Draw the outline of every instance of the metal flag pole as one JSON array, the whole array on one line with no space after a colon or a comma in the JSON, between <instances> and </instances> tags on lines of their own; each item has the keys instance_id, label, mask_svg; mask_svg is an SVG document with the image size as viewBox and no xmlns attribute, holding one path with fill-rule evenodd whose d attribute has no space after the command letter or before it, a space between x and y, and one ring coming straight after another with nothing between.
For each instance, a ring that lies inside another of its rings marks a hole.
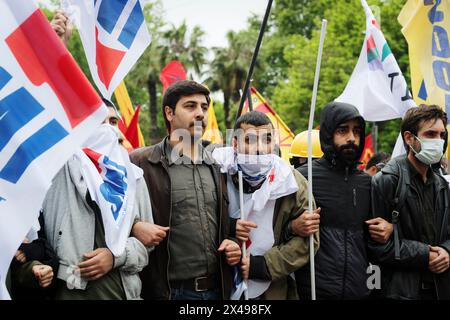
<instances>
[{"instance_id":1,"label":"metal flag pole","mask_svg":"<svg viewBox=\"0 0 450 320\"><path fill-rule=\"evenodd\" d=\"M308 128L308 210L312 213L313 209L312 178L312 132L318 87L319 78L323 47L326 32L327 20L323 19L322 24L321 33L318 51L315 73L313 90L310 113ZM311 296L312 300L316 300L315 275L314 247L314 236L312 234L309 239L310 245L310 260L311 282Z\"/></svg>"},{"instance_id":2,"label":"metal flag pole","mask_svg":"<svg viewBox=\"0 0 450 320\"><path fill-rule=\"evenodd\" d=\"M241 220L246 220L246 216L244 208L243 191L243 180L242 171L238 171L239 189L240 210L240 216ZM243 280L246 288L244 291L244 299L248 301L248 293L247 280ZM241 250L242 250L242 254L244 258L247 256L246 248L246 244L247 243L243 242Z\"/></svg>"},{"instance_id":3,"label":"metal flag pole","mask_svg":"<svg viewBox=\"0 0 450 320\"><path fill-rule=\"evenodd\" d=\"M249 89L250 83L253 73L254 68L259 51L262 41L264 33L269 17L273 1L274 0L269 0L268 3L263 21L260 30L255 49L252 58L251 62L246 81L244 86L243 93L241 96L240 104L236 116L235 123L241 114L244 104L247 97L247 93Z\"/></svg>"}]
</instances>

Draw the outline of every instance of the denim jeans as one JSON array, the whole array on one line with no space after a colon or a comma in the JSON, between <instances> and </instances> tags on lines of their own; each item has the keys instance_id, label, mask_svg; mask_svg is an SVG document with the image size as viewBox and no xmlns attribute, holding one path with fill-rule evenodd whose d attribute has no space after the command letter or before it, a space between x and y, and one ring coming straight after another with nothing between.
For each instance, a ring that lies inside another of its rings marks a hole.
<instances>
[{"instance_id":1,"label":"denim jeans","mask_svg":"<svg viewBox=\"0 0 450 320\"><path fill-rule=\"evenodd\" d=\"M220 300L220 294L219 289L204 291L199 292L182 288L176 289L171 288L171 300Z\"/></svg>"}]
</instances>

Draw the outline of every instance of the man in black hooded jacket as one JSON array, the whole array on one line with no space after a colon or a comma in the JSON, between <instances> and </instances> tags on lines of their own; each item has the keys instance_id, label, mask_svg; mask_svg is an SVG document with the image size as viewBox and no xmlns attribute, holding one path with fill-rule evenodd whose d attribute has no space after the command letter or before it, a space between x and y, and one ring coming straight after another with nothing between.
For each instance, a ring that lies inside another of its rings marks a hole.
<instances>
[{"instance_id":1,"label":"man in black hooded jacket","mask_svg":"<svg viewBox=\"0 0 450 320\"><path fill-rule=\"evenodd\" d=\"M371 210L371 177L357 168L357 164L364 148L365 136L365 121L354 106L345 103L333 102L325 107L321 113L320 134L321 148L324 153L323 157L313 162L312 168L313 178L313 193L317 206L320 210L320 247L315 257L316 275L316 293L317 299L361 299L367 297L370 292L366 284L368 276L367 237L365 221L370 218ZM310 282L310 270L308 266L298 270L296 274L297 288L301 299L309 299L311 295ZM380 231L377 238L387 238L386 233L390 233L391 225L384 220L380 219L373 222ZM307 166L302 166L297 169L307 178ZM300 235L299 230L293 222L291 226L293 233Z\"/></svg>"}]
</instances>

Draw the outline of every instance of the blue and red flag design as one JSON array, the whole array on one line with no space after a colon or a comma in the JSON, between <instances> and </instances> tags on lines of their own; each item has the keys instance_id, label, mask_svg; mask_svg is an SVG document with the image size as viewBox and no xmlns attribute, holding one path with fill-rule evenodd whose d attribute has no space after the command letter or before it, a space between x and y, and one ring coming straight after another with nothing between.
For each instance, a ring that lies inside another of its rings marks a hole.
<instances>
[{"instance_id":1,"label":"blue and red flag design","mask_svg":"<svg viewBox=\"0 0 450 320\"><path fill-rule=\"evenodd\" d=\"M106 110L101 100L51 27L47 19L31 0L6 0L0 2L0 11L2 15L0 22L0 205L0 242L2 246L0 253L0 299L9 297L3 286L7 268L16 250L36 220L47 190L53 177L74 152L105 118ZM25 195L27 200L23 201Z\"/></svg>"},{"instance_id":2,"label":"blue and red flag design","mask_svg":"<svg viewBox=\"0 0 450 320\"><path fill-rule=\"evenodd\" d=\"M150 37L147 29L140 0L63 0L62 4L65 11L75 23L80 32L81 39L85 50L91 73L96 84L103 96L109 99L115 89L123 79L150 43Z\"/></svg>"}]
</instances>

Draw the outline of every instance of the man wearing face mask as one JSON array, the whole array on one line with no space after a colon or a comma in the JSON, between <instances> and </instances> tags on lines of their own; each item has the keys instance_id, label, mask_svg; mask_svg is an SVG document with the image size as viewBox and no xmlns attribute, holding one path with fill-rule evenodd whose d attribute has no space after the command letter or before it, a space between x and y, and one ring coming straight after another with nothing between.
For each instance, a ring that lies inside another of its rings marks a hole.
<instances>
[{"instance_id":1,"label":"man wearing face mask","mask_svg":"<svg viewBox=\"0 0 450 320\"><path fill-rule=\"evenodd\" d=\"M145 223L154 225L147 188L140 169L130 163L127 152L118 144L118 135L111 125L105 123L84 143L84 148L71 157L55 177L43 203L42 212L45 227L43 231L59 259L60 266L56 278L56 300L105 300L140 299L141 285L138 272L148 263L148 253L152 248L147 249L140 241L130 235L133 226ZM119 242L124 250L110 250ZM113 233L116 228L121 233ZM116 213L119 218L113 218Z\"/></svg>"},{"instance_id":2,"label":"man wearing face mask","mask_svg":"<svg viewBox=\"0 0 450 320\"><path fill-rule=\"evenodd\" d=\"M422 105L406 112L401 125L401 133L407 154L391 160L372 180L373 213L394 223L394 235L386 244L370 243L371 252L375 261L380 264L382 279L381 287L383 296L392 299L450 299L449 253L450 249L449 200L448 184L442 176L431 168L440 162L444 149L444 142L447 137L446 127L447 123L446 113L436 105Z\"/></svg>"},{"instance_id":3,"label":"man wearing face mask","mask_svg":"<svg viewBox=\"0 0 450 320\"><path fill-rule=\"evenodd\" d=\"M118 139L121 146L125 148L129 153L133 151L133 147L130 143L125 137L124 135L119 128L119 124L120 118L117 109L113 103L110 100L103 98L103 101L107 107L108 113L106 118L103 123L108 124L112 127L119 137Z\"/></svg>"},{"instance_id":4,"label":"man wearing face mask","mask_svg":"<svg viewBox=\"0 0 450 320\"><path fill-rule=\"evenodd\" d=\"M317 205L320 209L320 247L315 257L316 275L316 299L362 299L368 296L370 292L366 285L367 275L366 270L369 264L366 247L367 239L365 221L370 218L370 177L357 168L361 154L364 148L365 122L355 107L346 103L332 102L321 111L320 132L321 149L324 153L323 157L312 163L313 193ZM310 284L310 270L308 265L296 272L297 287L301 299L310 299L311 295ZM319 221L304 221L308 216L302 215L291 223L292 232L304 237L310 234L301 228L312 224L319 225ZM380 225L387 230L389 224L384 220L380 219L373 224ZM303 166L298 169L303 176L308 177L308 166ZM372 234L381 242L387 231L381 231L379 235Z\"/></svg>"},{"instance_id":5,"label":"man wearing face mask","mask_svg":"<svg viewBox=\"0 0 450 320\"><path fill-rule=\"evenodd\" d=\"M213 156L220 165L222 172L226 174L229 200L229 216L235 220L236 226L236 236L241 242L246 243L249 258L244 258L244 263L242 267L244 279L248 279L248 295L250 299L298 299L295 287L295 283L289 275L309 262L309 241L305 238L287 235L287 226L289 222L307 209L308 201L306 180L278 156L272 153L275 148L273 127L269 118L261 112L253 111L242 115L235 123L233 143L233 147L217 148L213 151ZM240 219L238 170L242 172L243 178L244 205L246 218ZM239 299L241 292L236 288L232 298ZM315 237L315 248L318 248L318 233Z\"/></svg>"}]
</instances>

